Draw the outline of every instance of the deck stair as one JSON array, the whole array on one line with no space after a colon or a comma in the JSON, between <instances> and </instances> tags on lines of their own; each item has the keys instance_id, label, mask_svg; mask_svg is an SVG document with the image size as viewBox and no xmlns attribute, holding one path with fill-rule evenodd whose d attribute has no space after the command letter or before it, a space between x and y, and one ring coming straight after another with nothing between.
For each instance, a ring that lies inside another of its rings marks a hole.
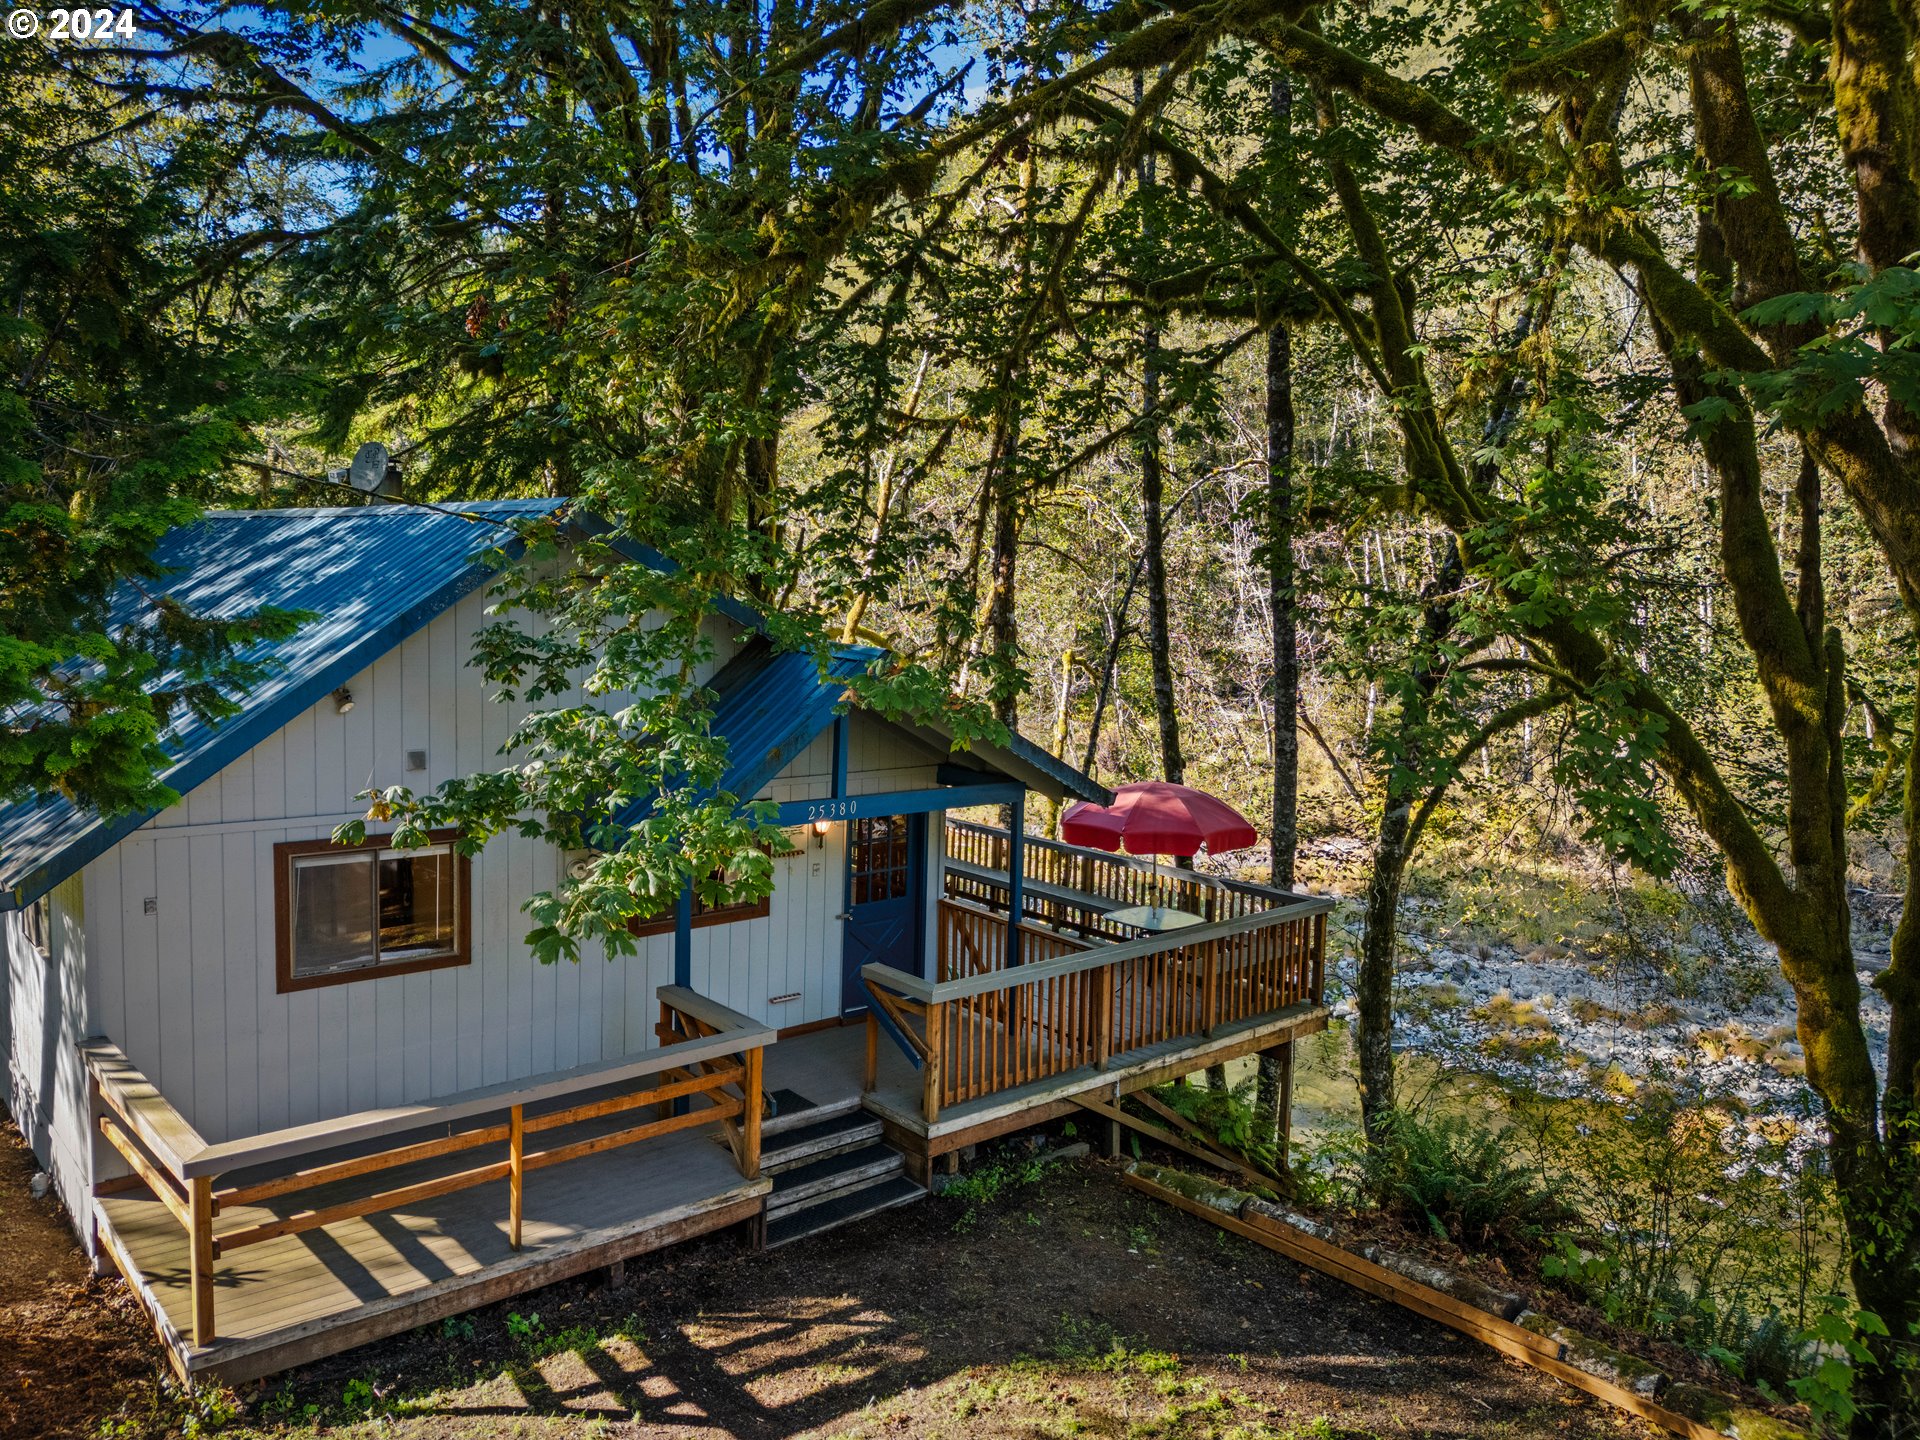
<instances>
[{"instance_id":1,"label":"deck stair","mask_svg":"<svg viewBox=\"0 0 1920 1440\"><path fill-rule=\"evenodd\" d=\"M924 1196L926 1191L905 1175L903 1154L883 1142L881 1123L852 1100L769 1120L763 1138L762 1173L772 1177L773 1189L766 1201L767 1243L770 1248L823 1232Z\"/></svg>"}]
</instances>

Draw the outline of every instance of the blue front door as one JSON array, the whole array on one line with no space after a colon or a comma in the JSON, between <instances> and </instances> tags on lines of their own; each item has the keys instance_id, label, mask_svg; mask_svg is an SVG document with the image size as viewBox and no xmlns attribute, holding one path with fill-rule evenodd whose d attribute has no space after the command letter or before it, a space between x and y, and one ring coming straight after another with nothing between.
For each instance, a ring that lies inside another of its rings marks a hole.
<instances>
[{"instance_id":1,"label":"blue front door","mask_svg":"<svg viewBox=\"0 0 1920 1440\"><path fill-rule=\"evenodd\" d=\"M843 961L843 1014L867 1009L869 997L860 979L861 966L881 962L912 974L921 974L921 936L924 906L925 815L864 818L850 822L848 836L848 902Z\"/></svg>"}]
</instances>

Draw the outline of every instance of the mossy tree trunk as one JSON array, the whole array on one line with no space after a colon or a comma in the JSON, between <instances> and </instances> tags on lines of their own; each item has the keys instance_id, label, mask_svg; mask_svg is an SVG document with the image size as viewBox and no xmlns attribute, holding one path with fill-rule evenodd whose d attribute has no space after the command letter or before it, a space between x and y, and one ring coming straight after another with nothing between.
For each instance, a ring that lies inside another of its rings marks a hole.
<instances>
[{"instance_id":1,"label":"mossy tree trunk","mask_svg":"<svg viewBox=\"0 0 1920 1440\"><path fill-rule=\"evenodd\" d=\"M1746 183L1722 188L1702 216L1691 273L1670 259L1651 225L1611 205L1628 190L1613 129L1657 24L1646 16L1572 46L1582 63L1529 62L1509 78L1514 89L1554 95L1555 148L1539 152L1455 113L1432 93L1341 49L1307 26L1275 25L1266 42L1299 71L1510 183L1564 183L1571 200L1564 239L1634 276L1666 352L1676 398L1684 408L1706 401L1718 419L1695 428L1718 494L1721 563L1785 760L1784 860L1677 706L1574 614L1540 615L1530 635L1564 682L1585 691L1607 690L1658 727L1657 764L1724 858L1729 887L1762 936L1775 945L1796 1001L1798 1033L1829 1132L1828 1153L1850 1242L1850 1273L1857 1300L1892 1333L1857 1332L1871 1359L1854 1370L1855 1436L1892 1436L1920 1407L1912 1350L1920 1330L1920 1144L1916 1144L1914 1097L1920 1078L1920 926L1903 917L1888 968L1875 982L1891 1007L1888 1077L1883 1096L1863 1025L1846 887L1845 656L1839 631L1824 623L1817 486L1803 483L1796 583L1788 584L1763 502L1756 416L1725 372L1764 372L1794 361L1806 329L1743 325L1735 309L1779 293L1822 288L1803 273L1770 157L1747 97L1737 11L1675 11L1690 74L1690 107L1705 174L1738 173ZM1912 22L1884 0L1844 0L1832 8L1834 108L1859 201L1861 253L1871 271L1907 260L1920 233ZM1394 395L1418 493L1462 539L1469 573L1493 580L1529 561L1520 542L1482 539L1499 502L1473 483L1450 447L1394 287L1375 281L1368 327L1347 327ZM1791 416L1806 450L1849 496L1879 547L1910 611L1920 616L1920 454L1909 441L1910 418L1896 405ZM1379 276L1384 251L1356 190L1335 178L1363 257ZM1905 820L1910 858L1920 837L1920 744L1909 755Z\"/></svg>"}]
</instances>

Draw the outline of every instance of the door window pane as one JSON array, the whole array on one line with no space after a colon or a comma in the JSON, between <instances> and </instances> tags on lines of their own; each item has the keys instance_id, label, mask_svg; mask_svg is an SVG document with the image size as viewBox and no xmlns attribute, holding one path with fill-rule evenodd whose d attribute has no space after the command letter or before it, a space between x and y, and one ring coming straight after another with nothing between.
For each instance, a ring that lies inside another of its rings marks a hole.
<instances>
[{"instance_id":1,"label":"door window pane","mask_svg":"<svg viewBox=\"0 0 1920 1440\"><path fill-rule=\"evenodd\" d=\"M901 898L909 893L910 858L908 841L909 827L906 817L877 817L857 821L854 828L851 860L853 901L856 905Z\"/></svg>"},{"instance_id":2,"label":"door window pane","mask_svg":"<svg viewBox=\"0 0 1920 1440\"><path fill-rule=\"evenodd\" d=\"M292 868L292 968L295 975L316 974L374 963L373 888L374 854L296 856Z\"/></svg>"}]
</instances>

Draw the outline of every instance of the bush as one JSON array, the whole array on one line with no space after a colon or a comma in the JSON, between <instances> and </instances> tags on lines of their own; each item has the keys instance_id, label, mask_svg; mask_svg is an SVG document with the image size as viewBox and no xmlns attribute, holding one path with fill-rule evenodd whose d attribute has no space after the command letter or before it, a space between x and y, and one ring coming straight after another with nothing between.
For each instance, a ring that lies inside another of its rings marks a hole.
<instances>
[{"instance_id":1,"label":"bush","mask_svg":"<svg viewBox=\"0 0 1920 1440\"><path fill-rule=\"evenodd\" d=\"M1410 1111L1397 1111L1386 1120L1378 1143L1368 1148L1361 1161L1363 1188L1373 1203L1462 1246L1522 1259L1537 1255L1550 1235L1577 1224L1578 1217L1559 1199L1541 1170L1521 1159L1511 1129L1484 1130L1457 1116L1428 1121Z\"/></svg>"},{"instance_id":2,"label":"bush","mask_svg":"<svg viewBox=\"0 0 1920 1440\"><path fill-rule=\"evenodd\" d=\"M1278 1152L1271 1129L1260 1125L1253 1102L1257 1081L1251 1078L1228 1090L1174 1083L1152 1088L1151 1095L1207 1135L1220 1149L1241 1157L1268 1174L1277 1174Z\"/></svg>"}]
</instances>

